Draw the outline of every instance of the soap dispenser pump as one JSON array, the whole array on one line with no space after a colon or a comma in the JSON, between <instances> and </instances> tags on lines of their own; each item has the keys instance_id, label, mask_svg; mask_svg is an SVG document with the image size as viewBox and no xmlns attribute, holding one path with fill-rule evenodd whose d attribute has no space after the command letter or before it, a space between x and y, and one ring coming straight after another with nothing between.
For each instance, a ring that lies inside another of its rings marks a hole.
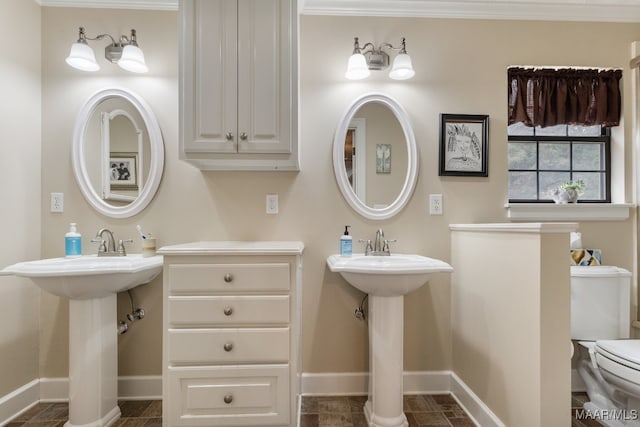
<instances>
[{"instance_id":1,"label":"soap dispenser pump","mask_svg":"<svg viewBox=\"0 0 640 427\"><path fill-rule=\"evenodd\" d=\"M346 224L344 234L341 236L340 241L340 255L345 256L351 256L352 254L352 236L349 235L349 230L348 230L351 226L347 225Z\"/></svg>"}]
</instances>

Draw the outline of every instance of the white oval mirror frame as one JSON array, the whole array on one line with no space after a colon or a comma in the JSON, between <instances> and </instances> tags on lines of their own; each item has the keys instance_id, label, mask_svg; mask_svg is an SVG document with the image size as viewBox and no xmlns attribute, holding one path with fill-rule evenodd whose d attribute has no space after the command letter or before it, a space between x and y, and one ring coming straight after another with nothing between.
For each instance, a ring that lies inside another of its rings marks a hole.
<instances>
[{"instance_id":1,"label":"white oval mirror frame","mask_svg":"<svg viewBox=\"0 0 640 427\"><path fill-rule=\"evenodd\" d=\"M147 102L138 95L129 90L118 88L109 88L98 91L87 100L78 114L74 127L72 151L72 165L76 180L85 199L95 210L104 215L113 218L126 218L136 215L146 208L155 195L161 181L164 164L164 147L162 135L156 118ZM85 135L89 121L101 102L116 97L129 101L138 111L142 117L148 132L150 144L150 161L148 177L144 186L134 201L126 205L118 206L111 205L101 198L90 182L85 155Z\"/></svg>"},{"instance_id":2,"label":"white oval mirror frame","mask_svg":"<svg viewBox=\"0 0 640 427\"><path fill-rule=\"evenodd\" d=\"M347 110L337 128L333 144L333 163L335 176L340 190L347 203L359 214L369 219L379 220L391 218L402 210L410 199L416 184L418 172L418 159L416 141L408 115L402 106L394 99L385 94L377 93L370 93L362 96L355 100ZM408 153L407 172L403 186L397 198L388 206L379 209L368 206L358 198L348 180L344 159L344 148L345 138L350 124L356 112L364 105L373 102L383 104L392 112L400 124L404 133Z\"/></svg>"}]
</instances>

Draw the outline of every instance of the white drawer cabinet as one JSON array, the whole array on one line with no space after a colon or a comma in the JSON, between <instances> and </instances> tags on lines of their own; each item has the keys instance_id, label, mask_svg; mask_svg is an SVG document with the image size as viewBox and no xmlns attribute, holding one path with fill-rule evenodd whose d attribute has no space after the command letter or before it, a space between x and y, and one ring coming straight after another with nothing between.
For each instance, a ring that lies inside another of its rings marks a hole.
<instances>
[{"instance_id":1,"label":"white drawer cabinet","mask_svg":"<svg viewBox=\"0 0 640 427\"><path fill-rule=\"evenodd\" d=\"M297 15L295 0L180 0L180 158L202 169L209 170L298 170L297 123Z\"/></svg>"},{"instance_id":2,"label":"white drawer cabinet","mask_svg":"<svg viewBox=\"0 0 640 427\"><path fill-rule=\"evenodd\" d=\"M299 302L303 244L299 242L197 242L188 244L163 247L159 252L164 255L163 410L163 426L265 426L292 427L297 425L300 365L298 351L300 328Z\"/></svg>"}]
</instances>

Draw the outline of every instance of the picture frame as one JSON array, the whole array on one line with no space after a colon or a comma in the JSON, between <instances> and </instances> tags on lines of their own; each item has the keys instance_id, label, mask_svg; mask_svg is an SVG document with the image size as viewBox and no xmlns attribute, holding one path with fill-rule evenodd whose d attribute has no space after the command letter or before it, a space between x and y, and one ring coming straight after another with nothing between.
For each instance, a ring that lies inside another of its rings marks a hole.
<instances>
[{"instance_id":1,"label":"picture frame","mask_svg":"<svg viewBox=\"0 0 640 427\"><path fill-rule=\"evenodd\" d=\"M376 173L381 174L387 174L391 173L391 144L376 144Z\"/></svg>"},{"instance_id":2,"label":"picture frame","mask_svg":"<svg viewBox=\"0 0 640 427\"><path fill-rule=\"evenodd\" d=\"M447 114L441 113L440 119L439 176L465 176L488 177L488 149L489 115L453 114Z\"/></svg>"},{"instance_id":3,"label":"picture frame","mask_svg":"<svg viewBox=\"0 0 640 427\"><path fill-rule=\"evenodd\" d=\"M112 190L138 190L137 176L138 166L138 153L132 152L111 152L110 155L108 167L110 171L110 185Z\"/></svg>"}]
</instances>

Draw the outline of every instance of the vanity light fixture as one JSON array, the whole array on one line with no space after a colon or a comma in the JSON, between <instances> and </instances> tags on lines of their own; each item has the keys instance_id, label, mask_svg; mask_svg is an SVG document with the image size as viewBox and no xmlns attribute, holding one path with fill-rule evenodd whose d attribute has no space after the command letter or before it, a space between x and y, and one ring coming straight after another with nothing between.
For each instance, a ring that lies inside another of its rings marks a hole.
<instances>
[{"instance_id":1,"label":"vanity light fixture","mask_svg":"<svg viewBox=\"0 0 640 427\"><path fill-rule=\"evenodd\" d=\"M110 38L112 43L105 47L105 58L111 62L115 63L125 70L136 73L145 73L149 70L145 63L143 51L138 47L136 36L136 30L132 28L130 38L122 34L117 42L110 34L101 34L92 39L86 36L84 28L80 26L78 41L72 44L69 56L66 59L67 64L77 69L85 71L96 71L101 68L96 61L95 55L93 49L88 45L87 40L100 40L106 37Z\"/></svg>"},{"instance_id":2,"label":"vanity light fixture","mask_svg":"<svg viewBox=\"0 0 640 427\"><path fill-rule=\"evenodd\" d=\"M389 56L383 49L396 50L400 50L394 59L392 68L389 73L389 77L395 80L404 80L412 78L415 74L410 56L406 52L405 38L402 38L400 47L395 47L388 43L382 43L377 47L372 43L369 42L360 47L358 37L355 36L353 52L349 59L345 78L352 80L358 80L366 78L370 75L370 70L382 70L389 67Z\"/></svg>"}]
</instances>

